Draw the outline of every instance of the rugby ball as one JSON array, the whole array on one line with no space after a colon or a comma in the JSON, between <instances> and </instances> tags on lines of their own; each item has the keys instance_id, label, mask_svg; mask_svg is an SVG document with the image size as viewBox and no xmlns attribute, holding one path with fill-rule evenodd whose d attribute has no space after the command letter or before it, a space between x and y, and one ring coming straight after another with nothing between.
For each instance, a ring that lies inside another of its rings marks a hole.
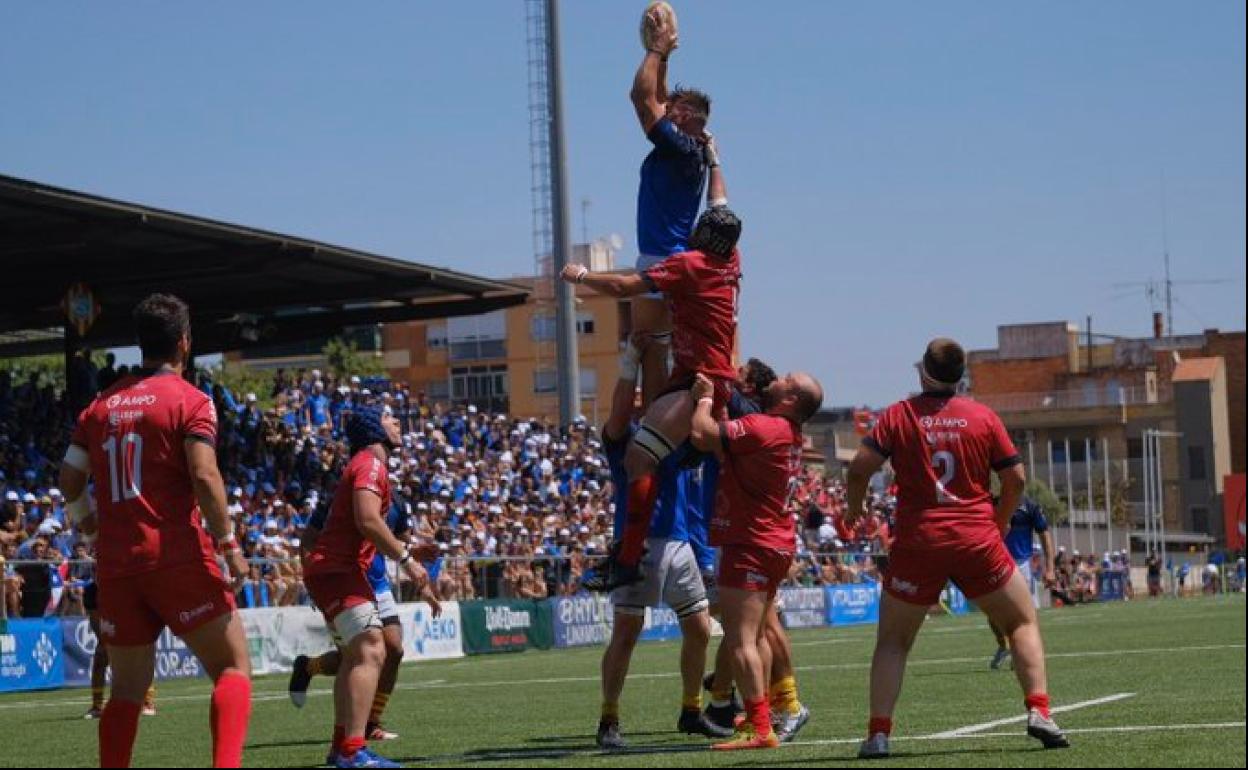
<instances>
[{"instance_id":1,"label":"rugby ball","mask_svg":"<svg viewBox=\"0 0 1248 770\"><path fill-rule=\"evenodd\" d=\"M654 29L650 19L651 13L656 11L664 16L674 31L678 33L677 20L676 14L672 5L664 0L655 0L648 4L641 18L640 31L642 46L648 51L654 49Z\"/></svg>"}]
</instances>

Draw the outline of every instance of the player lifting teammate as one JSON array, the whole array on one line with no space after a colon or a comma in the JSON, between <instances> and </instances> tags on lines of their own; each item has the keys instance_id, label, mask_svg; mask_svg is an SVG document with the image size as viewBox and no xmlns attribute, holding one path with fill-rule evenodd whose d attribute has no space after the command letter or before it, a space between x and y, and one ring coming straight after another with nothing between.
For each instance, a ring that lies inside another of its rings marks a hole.
<instances>
[{"instance_id":1,"label":"player lifting teammate","mask_svg":"<svg viewBox=\"0 0 1248 770\"><path fill-rule=\"evenodd\" d=\"M716 506L711 524L711 544L721 548L717 584L727 652L733 662L733 676L744 700L747 716L732 740L713 747L722 750L768 748L780 745L771 721L767 684L771 653L766 632L766 620L773 607L777 590L787 575L795 552L796 532L787 506L796 477L800 473L803 440L801 427L822 405L823 393L818 381L804 373L794 373L774 380L763 395L764 412L722 422L715 419L716 385L706 375L697 374L692 393L696 403L691 430L692 444L701 451L714 453L720 458L721 470Z\"/></svg>"},{"instance_id":2,"label":"player lifting teammate","mask_svg":"<svg viewBox=\"0 0 1248 770\"><path fill-rule=\"evenodd\" d=\"M243 626L230 588L218 567L213 539L225 555L232 575L239 582L248 571L227 512L225 492L216 457L217 418L211 399L181 377L191 349L190 309L176 297L156 293L141 302L133 312L143 368L106 389L82 412L60 471L60 485L70 503L69 516L86 534L97 533L97 573L100 634L113 670L112 691L99 723L99 756L102 767L129 767L144 696L153 681L156 640L166 625L186 643L214 682L210 713L214 767L239 767L250 713L250 664ZM92 515L86 496L87 480L93 476L96 513Z\"/></svg>"},{"instance_id":3,"label":"player lifting teammate","mask_svg":"<svg viewBox=\"0 0 1248 770\"><path fill-rule=\"evenodd\" d=\"M865 500L869 479L890 459L899 487L895 540L884 576L884 589L871 672L869 732L858 753L861 758L888 757L893 711L900 692L907 657L925 617L947 582L952 580L1009 639L1017 677L1024 692L1029 734L1048 748L1069 746L1066 737L1050 717L1043 644L1030 591L1003 544L1002 535L1020 501L1025 481L1021 460L999 417L990 408L956 395L966 365L963 348L947 338L929 343L920 368L922 394L888 407L861 445L849 471L847 524L867 514ZM994 513L989 476L995 471L1001 482L1000 499Z\"/></svg>"}]
</instances>

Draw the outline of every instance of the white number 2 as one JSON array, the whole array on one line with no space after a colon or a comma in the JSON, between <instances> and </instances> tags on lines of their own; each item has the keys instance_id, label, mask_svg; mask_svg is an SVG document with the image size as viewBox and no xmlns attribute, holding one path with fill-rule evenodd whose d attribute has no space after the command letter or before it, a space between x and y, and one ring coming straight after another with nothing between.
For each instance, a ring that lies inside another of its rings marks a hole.
<instances>
[{"instance_id":1,"label":"white number 2","mask_svg":"<svg viewBox=\"0 0 1248 770\"><path fill-rule=\"evenodd\" d=\"M115 503L140 497L142 493L142 437L136 433L128 433L118 441L117 437L111 435L102 448L108 454L111 500Z\"/></svg>"},{"instance_id":2,"label":"white number 2","mask_svg":"<svg viewBox=\"0 0 1248 770\"><path fill-rule=\"evenodd\" d=\"M932 464L941 470L941 477L936 483L936 490L938 502L942 503L959 502L959 499L948 491L947 486L954 478L956 474L956 458L951 452L942 450L934 453L932 457Z\"/></svg>"}]
</instances>

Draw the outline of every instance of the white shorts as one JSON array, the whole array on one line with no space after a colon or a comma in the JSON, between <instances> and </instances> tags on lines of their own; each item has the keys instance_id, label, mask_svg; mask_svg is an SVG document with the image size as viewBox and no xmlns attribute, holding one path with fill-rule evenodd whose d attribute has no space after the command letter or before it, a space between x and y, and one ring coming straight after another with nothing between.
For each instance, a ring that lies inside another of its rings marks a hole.
<instances>
[{"instance_id":1,"label":"white shorts","mask_svg":"<svg viewBox=\"0 0 1248 770\"><path fill-rule=\"evenodd\" d=\"M1040 609L1040 597L1039 586L1034 577L1030 557L1016 563L1016 567L1023 578L1031 594L1034 608Z\"/></svg>"},{"instance_id":2,"label":"white shorts","mask_svg":"<svg viewBox=\"0 0 1248 770\"><path fill-rule=\"evenodd\" d=\"M647 554L641 565L646 578L642 582L616 589L612 594L612 600L616 611L624 614L643 615L646 608L665 603L682 619L707 609L709 605L702 575L691 547L688 543L660 538L649 538Z\"/></svg>"},{"instance_id":3,"label":"white shorts","mask_svg":"<svg viewBox=\"0 0 1248 770\"><path fill-rule=\"evenodd\" d=\"M666 260L667 256L659 256L643 254L637 257L636 266L636 272L641 273L658 264ZM640 296L651 299L661 299L665 296L660 292L650 292Z\"/></svg>"},{"instance_id":4,"label":"white shorts","mask_svg":"<svg viewBox=\"0 0 1248 770\"><path fill-rule=\"evenodd\" d=\"M397 619L399 615L399 611L393 593L390 591L376 593L376 602L378 615L382 619L383 623L392 618Z\"/></svg>"},{"instance_id":5,"label":"white shorts","mask_svg":"<svg viewBox=\"0 0 1248 770\"><path fill-rule=\"evenodd\" d=\"M382 620L375 603L363 603L341 611L332 622L326 622L332 640L336 647L345 648L359 635L371 629L381 629L383 625Z\"/></svg>"}]
</instances>

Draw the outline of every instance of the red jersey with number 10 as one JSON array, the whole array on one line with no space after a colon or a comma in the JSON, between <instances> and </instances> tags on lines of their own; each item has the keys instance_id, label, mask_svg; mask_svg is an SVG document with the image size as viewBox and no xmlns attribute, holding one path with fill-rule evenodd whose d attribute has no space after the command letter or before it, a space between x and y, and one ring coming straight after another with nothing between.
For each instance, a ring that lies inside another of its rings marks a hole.
<instances>
[{"instance_id":1,"label":"red jersey with number 10","mask_svg":"<svg viewBox=\"0 0 1248 770\"><path fill-rule=\"evenodd\" d=\"M896 403L884 411L864 443L891 460L898 486L898 504L895 523L895 541L898 546L922 547L1000 540L1000 533L995 523L990 476L993 470L1000 471L1022 462L999 416L986 406L965 397L924 394Z\"/></svg>"},{"instance_id":2,"label":"red jersey with number 10","mask_svg":"<svg viewBox=\"0 0 1248 770\"><path fill-rule=\"evenodd\" d=\"M689 251L675 254L644 272L644 276L652 288L667 295L673 318L672 347L674 365L670 381L676 382L690 378L699 373L722 379L735 379L737 375L733 362L737 324L741 273L739 250L735 250L727 260L709 256L699 251Z\"/></svg>"},{"instance_id":3,"label":"red jersey with number 10","mask_svg":"<svg viewBox=\"0 0 1248 770\"><path fill-rule=\"evenodd\" d=\"M356 524L354 494L358 490L366 490L379 496L383 518L390 505L389 479L385 464L368 448L353 455L338 483L324 530L317 538L313 549L304 559L305 574L311 575L346 572L356 570L367 571L376 553L376 546L363 535Z\"/></svg>"},{"instance_id":4,"label":"red jersey with number 10","mask_svg":"<svg viewBox=\"0 0 1248 770\"><path fill-rule=\"evenodd\" d=\"M97 568L100 579L128 576L198 562L217 569L212 541L202 527L185 452L185 442L190 438L215 446L218 420L212 400L172 371L163 371L141 377L127 376L100 395L82 412L70 442L88 451L98 519Z\"/></svg>"}]
</instances>

